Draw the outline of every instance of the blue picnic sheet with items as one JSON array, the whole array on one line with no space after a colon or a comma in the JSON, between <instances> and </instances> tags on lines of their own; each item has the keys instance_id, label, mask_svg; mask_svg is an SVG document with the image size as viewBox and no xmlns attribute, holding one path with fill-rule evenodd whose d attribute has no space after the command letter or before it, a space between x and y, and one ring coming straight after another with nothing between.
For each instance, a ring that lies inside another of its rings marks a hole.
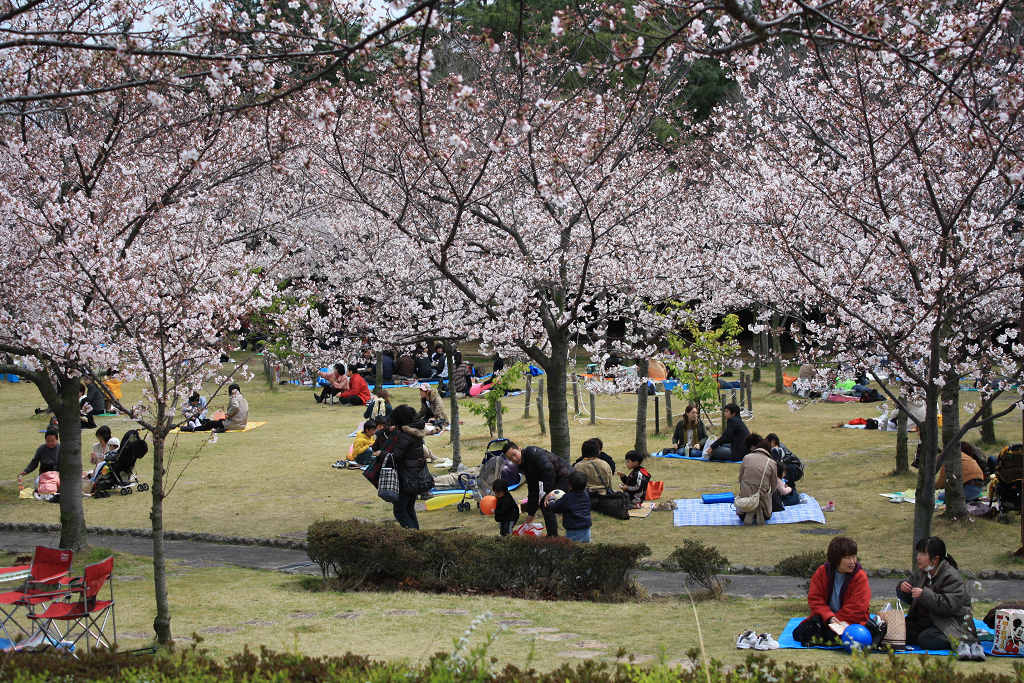
<instances>
[{"instance_id":1,"label":"blue picnic sheet with items","mask_svg":"<svg viewBox=\"0 0 1024 683\"><path fill-rule=\"evenodd\" d=\"M677 527L686 526L740 526L744 523L738 518L734 503L705 504L700 497L693 499L679 499L674 501L676 508L673 512L673 525ZM822 524L827 523L820 505L813 497L806 494L800 494L801 504L788 506L782 511L773 513L767 524L783 524L803 522L816 522Z\"/></svg>"},{"instance_id":2,"label":"blue picnic sheet with items","mask_svg":"<svg viewBox=\"0 0 1024 683\"><path fill-rule=\"evenodd\" d=\"M671 449L663 449L663 450L653 453L651 457L658 457L670 459L692 460L703 461L703 458L699 455L683 455L678 453ZM697 449L690 449L691 453L701 453L701 451Z\"/></svg>"},{"instance_id":3,"label":"blue picnic sheet with items","mask_svg":"<svg viewBox=\"0 0 1024 683\"><path fill-rule=\"evenodd\" d=\"M781 649L811 649L844 650L844 646L805 646L796 641L793 637L794 630L806 617L794 617L789 620L778 640ZM995 633L980 619L975 618L975 626L979 636L983 638L987 635L988 639L981 642L984 651L987 656L1007 656L1012 657L1016 655L993 655L991 651L993 644L992 637ZM946 656L950 656L954 654L951 650L926 650L909 645L895 651L896 654L908 654Z\"/></svg>"}]
</instances>

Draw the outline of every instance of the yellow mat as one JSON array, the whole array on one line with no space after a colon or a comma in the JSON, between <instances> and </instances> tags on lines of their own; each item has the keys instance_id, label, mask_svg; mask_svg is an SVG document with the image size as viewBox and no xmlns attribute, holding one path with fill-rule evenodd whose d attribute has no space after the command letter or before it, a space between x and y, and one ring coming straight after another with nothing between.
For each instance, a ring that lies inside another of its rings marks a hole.
<instances>
[{"instance_id":1,"label":"yellow mat","mask_svg":"<svg viewBox=\"0 0 1024 683\"><path fill-rule=\"evenodd\" d=\"M248 422L245 428L241 430L237 429L228 430L224 433L230 433L247 432L257 428L266 424L266 421L255 421L251 422ZM179 428L175 428L168 433L173 434L190 434L201 433L210 434L210 429L202 432L182 432Z\"/></svg>"}]
</instances>

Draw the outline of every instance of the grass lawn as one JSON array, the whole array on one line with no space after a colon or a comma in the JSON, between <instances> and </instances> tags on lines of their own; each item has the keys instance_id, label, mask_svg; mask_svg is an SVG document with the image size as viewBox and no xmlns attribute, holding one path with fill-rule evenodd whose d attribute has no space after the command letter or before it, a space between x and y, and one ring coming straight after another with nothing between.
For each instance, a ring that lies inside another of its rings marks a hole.
<instances>
[{"instance_id":1,"label":"grass lawn","mask_svg":"<svg viewBox=\"0 0 1024 683\"><path fill-rule=\"evenodd\" d=\"M612 660L632 653L637 664L661 662L684 663L699 641L692 608L687 599L653 599L624 604L577 602L544 602L495 597L438 595L417 593L321 592L310 587L319 582L310 578L224 567L192 568L172 562L169 583L173 632L181 646L197 635L201 646L217 656L261 647L310 655L339 655L349 651L375 658L423 663L435 652L450 652L476 616L491 615L469 638L470 648L484 643L489 635L497 633L487 652L501 662L545 671L578 659ZM790 616L801 616L807 607L802 600L727 600L696 603L708 656L734 666L747 654L734 648L736 634L748 628L777 635ZM118 637L122 650L149 644L154 606L149 560L117 554L115 561ZM850 656L841 652L781 650L769 653L772 658L831 667L844 665ZM1014 658L991 658L984 664L954 662L949 662L966 672L1013 672ZM75 564L102 559L108 552L98 547ZM976 612L981 616L991 605L976 603ZM0 564L8 564L14 557L0 553ZM874 600L876 610L884 601Z\"/></svg>"},{"instance_id":2,"label":"grass lawn","mask_svg":"<svg viewBox=\"0 0 1024 683\"><path fill-rule=\"evenodd\" d=\"M391 519L391 510L357 472L333 470L329 465L348 451L351 433L361 421L362 408L315 405L310 388L285 385L270 391L260 375L242 387L250 403L250 420L266 420L268 424L246 433L220 435L216 444L208 444L206 434L183 434L172 441L169 475L175 486L166 502L165 523L169 530L195 530L236 535L301 537L312 521L334 518ZM791 413L784 397L771 395L768 383L754 389L755 416L748 426L760 434L776 431L807 467L800 489L821 501L835 500L836 512L826 513L829 528L841 530L858 540L862 560L866 567L906 567L910 557L913 506L891 504L877 494L914 487L916 475L892 477L896 433L829 428L854 416L875 417L879 404L815 404ZM810 535L819 525L807 524L760 527L673 527L669 512L656 512L644 520L619 521L596 515L593 536L603 542L640 541L651 545L654 559L664 558L688 536L717 546L733 564L768 566L794 554L825 547L829 536ZM42 402L31 384L0 384L0 520L58 522L58 506L18 499L15 479L41 441L46 418L31 413ZM1010 553L1019 545L1018 527L985 520L955 525L938 518L933 526L965 569L1024 568ZM693 498L704 492L734 490L739 465L651 459L647 463L655 479L664 480L666 498ZM571 424L574 453L585 438L601 436L607 452L620 461L633 442L636 396L598 397L596 426L582 416ZM148 527L148 495L84 501L89 524L123 527ZM419 515L422 527L467 529L486 534L498 533L494 521L475 512L459 513L453 506ZM546 445L532 405L530 418L524 420L522 396L508 400L504 433L522 445ZM469 465L480 461L489 435L480 419L463 411L463 455ZM1015 412L997 423L997 436L1007 442L1019 436L1020 414ZM667 444L670 437L663 410L661 435L653 435L653 403L649 447L653 451ZM429 447L442 456L451 454L446 435L428 438ZM132 425L126 417L104 418L118 437ZM393 392L396 402L418 402L418 392L404 388ZM145 482L151 479L151 457L139 461L139 473ZM92 435L83 435L83 451L91 447ZM677 399L674 406L677 417L683 407ZM141 389L128 385L128 395Z\"/></svg>"}]
</instances>

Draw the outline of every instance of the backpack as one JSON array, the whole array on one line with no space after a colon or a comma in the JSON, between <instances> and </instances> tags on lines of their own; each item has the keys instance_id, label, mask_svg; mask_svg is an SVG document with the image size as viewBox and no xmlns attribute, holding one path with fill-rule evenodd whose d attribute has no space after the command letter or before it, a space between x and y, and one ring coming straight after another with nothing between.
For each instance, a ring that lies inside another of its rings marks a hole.
<instances>
[{"instance_id":1,"label":"backpack","mask_svg":"<svg viewBox=\"0 0 1024 683\"><path fill-rule=\"evenodd\" d=\"M772 449L772 458L785 467L786 478L792 483L799 481L804 476L804 466L799 458L783 445Z\"/></svg>"}]
</instances>

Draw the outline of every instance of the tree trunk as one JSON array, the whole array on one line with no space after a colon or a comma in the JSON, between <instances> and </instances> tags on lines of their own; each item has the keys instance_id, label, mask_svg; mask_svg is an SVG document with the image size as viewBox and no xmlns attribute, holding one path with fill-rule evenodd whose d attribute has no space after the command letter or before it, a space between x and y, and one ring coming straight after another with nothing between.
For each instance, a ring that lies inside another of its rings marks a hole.
<instances>
[{"instance_id":1,"label":"tree trunk","mask_svg":"<svg viewBox=\"0 0 1024 683\"><path fill-rule=\"evenodd\" d=\"M456 471L461 463L461 455L459 403L458 402L453 382L454 374L454 355L453 350L450 346L446 345L446 360L449 370L450 427L450 442L452 446L452 471ZM382 376L378 364L378 377Z\"/></svg>"},{"instance_id":2,"label":"tree trunk","mask_svg":"<svg viewBox=\"0 0 1024 683\"><path fill-rule=\"evenodd\" d=\"M913 544L931 535L931 526L934 509L934 485L938 437L937 421L938 413L936 405L939 393L935 385L929 385L925 393L926 411L924 424L920 426L919 433L921 437L921 454L916 492ZM915 555L912 545L912 560Z\"/></svg>"},{"instance_id":3,"label":"tree trunk","mask_svg":"<svg viewBox=\"0 0 1024 683\"><path fill-rule=\"evenodd\" d=\"M767 349L768 345L766 332L762 331L756 336L755 346L756 354L753 372L753 382L762 382L762 377L761 373L762 366L767 355Z\"/></svg>"},{"instance_id":4,"label":"tree trunk","mask_svg":"<svg viewBox=\"0 0 1024 683\"><path fill-rule=\"evenodd\" d=\"M571 450L567 395L567 374L569 345L568 340L550 336L550 356L548 365L544 368L547 374L548 421L551 443L551 452L569 461Z\"/></svg>"},{"instance_id":5,"label":"tree trunk","mask_svg":"<svg viewBox=\"0 0 1024 683\"><path fill-rule=\"evenodd\" d=\"M153 479L151 487L151 521L153 552L154 586L156 606L156 614L153 625L158 644L168 645L172 642L170 625L171 621L167 591L166 558L164 543L163 510L164 488L164 461L165 435L161 434L164 429L163 416L159 414L157 424L159 425L158 432L153 432Z\"/></svg>"},{"instance_id":6,"label":"tree trunk","mask_svg":"<svg viewBox=\"0 0 1024 683\"><path fill-rule=\"evenodd\" d=\"M637 389L637 412L634 449L643 454L647 454L647 435L646 426L648 403L648 387L646 379L646 360L641 359L637 361L638 374L641 380L641 384Z\"/></svg>"},{"instance_id":7,"label":"tree trunk","mask_svg":"<svg viewBox=\"0 0 1024 683\"><path fill-rule=\"evenodd\" d=\"M945 468L946 477L945 492L946 518L954 520L966 519L967 515L966 504L963 489L962 471L958 435L960 430L959 409L959 376L946 376L946 381L941 391L942 411L942 443L943 447L941 461Z\"/></svg>"},{"instance_id":8,"label":"tree trunk","mask_svg":"<svg viewBox=\"0 0 1024 683\"><path fill-rule=\"evenodd\" d=\"M898 409L897 422L896 465L895 474L904 474L909 472L908 443L908 414L903 409ZM902 388L899 393L902 399Z\"/></svg>"},{"instance_id":9,"label":"tree trunk","mask_svg":"<svg viewBox=\"0 0 1024 683\"><path fill-rule=\"evenodd\" d=\"M82 500L82 481L81 430L79 396L80 378L65 378L58 389L59 403L50 406L59 421L58 429L60 441L59 473L61 482L60 489L60 522L61 528L59 544L60 548L78 551L87 546L87 534Z\"/></svg>"},{"instance_id":10,"label":"tree trunk","mask_svg":"<svg viewBox=\"0 0 1024 683\"><path fill-rule=\"evenodd\" d=\"M376 353L375 374L375 389L380 390L383 386L384 381L383 374L383 365L382 361L383 357L383 351L379 349ZM446 349L447 359L449 371L449 383L452 376L451 355Z\"/></svg>"},{"instance_id":11,"label":"tree trunk","mask_svg":"<svg viewBox=\"0 0 1024 683\"><path fill-rule=\"evenodd\" d=\"M784 392L781 344L781 322L778 315L773 313L771 320L771 340L775 377L775 386L774 393L782 393Z\"/></svg>"},{"instance_id":12,"label":"tree trunk","mask_svg":"<svg viewBox=\"0 0 1024 683\"><path fill-rule=\"evenodd\" d=\"M996 440L994 425L994 421L991 420L992 416L992 408L991 403L983 403L980 419L982 423L980 430L982 444L994 444Z\"/></svg>"},{"instance_id":13,"label":"tree trunk","mask_svg":"<svg viewBox=\"0 0 1024 683\"><path fill-rule=\"evenodd\" d=\"M532 376L527 366L526 375L526 380L524 394L524 407L523 418L526 419L530 417L530 407L532 391Z\"/></svg>"},{"instance_id":14,"label":"tree trunk","mask_svg":"<svg viewBox=\"0 0 1024 683\"><path fill-rule=\"evenodd\" d=\"M503 438L503 408L501 400L499 398L495 403L495 427L497 438ZM492 431L492 437L495 435Z\"/></svg>"},{"instance_id":15,"label":"tree trunk","mask_svg":"<svg viewBox=\"0 0 1024 683\"><path fill-rule=\"evenodd\" d=\"M543 436L546 432L546 428L544 420L544 403L543 405L544 395L545 381L543 376L538 378L539 383L536 401L537 401L537 415L540 431Z\"/></svg>"}]
</instances>

